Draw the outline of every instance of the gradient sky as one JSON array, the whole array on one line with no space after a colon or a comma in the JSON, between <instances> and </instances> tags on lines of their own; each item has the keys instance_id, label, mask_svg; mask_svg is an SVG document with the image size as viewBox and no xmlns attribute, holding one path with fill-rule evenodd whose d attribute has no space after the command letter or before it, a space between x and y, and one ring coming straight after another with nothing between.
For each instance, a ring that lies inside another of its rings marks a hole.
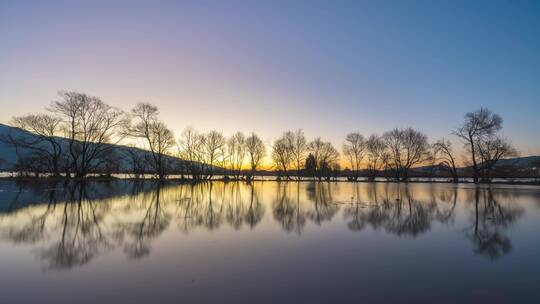
<instances>
[{"instance_id":1,"label":"gradient sky","mask_svg":"<svg viewBox=\"0 0 540 304\"><path fill-rule=\"evenodd\" d=\"M75 90L102 97L109 104L128 110L138 101L152 102L160 108L162 118L178 136L183 128L190 125L202 131L217 129L230 136L234 131L257 132L268 144L287 129L303 128L309 138L319 135L340 147L345 133L358 130L365 135L394 128L411 126L427 133L432 140L442 137L452 138L450 131L460 123L465 112L486 106L504 117L504 135L510 138L523 155L540 154L540 9L540 1L368 1L83 1L0 1L0 123L7 123L12 116L39 111L53 100L59 90Z\"/></svg>"}]
</instances>

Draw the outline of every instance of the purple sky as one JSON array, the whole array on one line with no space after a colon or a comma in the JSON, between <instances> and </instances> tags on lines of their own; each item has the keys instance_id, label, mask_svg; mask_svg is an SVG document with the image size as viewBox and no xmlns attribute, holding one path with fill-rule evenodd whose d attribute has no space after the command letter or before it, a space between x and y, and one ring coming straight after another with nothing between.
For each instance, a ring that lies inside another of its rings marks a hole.
<instances>
[{"instance_id":1,"label":"purple sky","mask_svg":"<svg viewBox=\"0 0 540 304\"><path fill-rule=\"evenodd\" d=\"M504 132L524 155L540 154L539 118L540 112L540 2L536 1L372 1L83 1L0 1L0 123L7 123L12 116L38 111L55 99L58 90L75 90L102 97L109 104L128 110L138 101L152 102L160 108L162 118L178 136L188 124L202 131L217 129L230 136L234 131L257 132L269 143L287 129L303 128L308 137L322 136L340 147L346 132L359 131L365 135L398 127L415 127L427 133L432 141L442 137L452 138L450 131L460 123L465 112L485 106L502 115L505 120Z\"/></svg>"}]
</instances>

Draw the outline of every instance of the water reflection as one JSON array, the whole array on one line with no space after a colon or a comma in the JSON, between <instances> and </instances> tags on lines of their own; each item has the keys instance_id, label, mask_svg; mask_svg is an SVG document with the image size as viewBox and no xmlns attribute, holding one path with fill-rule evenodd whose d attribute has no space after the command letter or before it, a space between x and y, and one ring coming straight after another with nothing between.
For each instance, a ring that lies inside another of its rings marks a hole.
<instances>
[{"instance_id":1,"label":"water reflection","mask_svg":"<svg viewBox=\"0 0 540 304\"><path fill-rule=\"evenodd\" d=\"M264 214L264 207L259 198L259 189L251 185L245 185L238 182L231 183L205 183L185 185L181 187L174 193L177 204L177 210L178 226L181 231L187 232L201 226L211 230L219 229L223 224L227 224L237 230L241 229L245 225L252 229L260 222Z\"/></svg>"},{"instance_id":2,"label":"water reflection","mask_svg":"<svg viewBox=\"0 0 540 304\"><path fill-rule=\"evenodd\" d=\"M41 190L32 184L18 184L19 190L12 201L8 204L6 212L2 214L2 238L19 243L41 243L36 251L38 256L50 268L60 269L83 265L87 263L100 253L113 248L113 243L107 235L107 231L102 228L102 222L105 216L110 210L110 204L104 203L94 203L95 197L104 197L103 191L111 190L108 183L101 184L95 188L96 184L76 183L70 183L61 185L44 185L48 187ZM46 202L42 205L18 208L22 206L27 206L32 203L22 200L26 190L30 194L30 198L38 204ZM59 201L68 202L60 204Z\"/></svg>"},{"instance_id":3,"label":"water reflection","mask_svg":"<svg viewBox=\"0 0 540 304\"><path fill-rule=\"evenodd\" d=\"M156 238L169 226L172 215L163 205L160 199L162 194L162 185L156 182L154 191L145 192L139 197L124 206L123 213L132 215L125 220L120 220L113 225L113 234L118 243L123 244L123 249L127 256L134 259L140 258L146 256L150 253L151 245L151 241Z\"/></svg>"},{"instance_id":4,"label":"water reflection","mask_svg":"<svg viewBox=\"0 0 540 304\"><path fill-rule=\"evenodd\" d=\"M429 231L433 222L447 223L453 220L453 213L457 200L457 188L451 189L440 189L436 191L430 186L428 196L424 198L419 198L408 184L385 184L382 191L377 184L369 184L367 190L363 195L359 185L355 185L350 201L345 207L343 212L350 230L360 231L368 227L376 230L380 229L399 236L406 236L415 237Z\"/></svg>"},{"instance_id":5,"label":"water reflection","mask_svg":"<svg viewBox=\"0 0 540 304\"><path fill-rule=\"evenodd\" d=\"M274 218L286 232L294 232L298 234L302 233L307 221L309 220L319 225L326 220L330 220L339 208L331 201L331 195L330 184L324 183L309 182L305 184L298 183L278 182L275 188L275 197L272 205Z\"/></svg>"},{"instance_id":6,"label":"water reflection","mask_svg":"<svg viewBox=\"0 0 540 304\"><path fill-rule=\"evenodd\" d=\"M496 259L508 253L512 250L512 244L510 239L504 232L515 223L523 214L523 210L519 205L505 200L506 203L501 203L490 189L482 191L478 188L474 190L474 200L468 200L473 201L474 207L474 212L471 212L470 221L470 226L466 230L466 236L473 244L475 253L488 257L492 259Z\"/></svg>"},{"instance_id":7,"label":"water reflection","mask_svg":"<svg viewBox=\"0 0 540 304\"><path fill-rule=\"evenodd\" d=\"M467 213L465 228L461 227L465 241L472 242L472 252L493 260L510 253L513 245L507 231L524 215L524 209L508 191L488 188L459 188L452 185L371 183L283 182L228 183L218 182L194 184L163 184L155 182L114 181L110 182L21 183L5 182L0 183L0 235L4 242L30 245L36 257L46 269L68 269L85 265L101 254L120 249L128 259L140 259L151 255L153 242L169 229L188 234L200 228L212 233L227 228L237 231L245 230L254 232L261 223L270 228L277 225L283 232L302 235L309 225L323 229L326 223L342 221L344 227L357 233L369 233L379 231L401 238L417 238L430 232L435 224L448 229L456 224L456 209Z\"/></svg>"},{"instance_id":8,"label":"water reflection","mask_svg":"<svg viewBox=\"0 0 540 304\"><path fill-rule=\"evenodd\" d=\"M69 268L86 264L96 256L102 252L111 249L113 245L104 232L101 226L102 221L109 208L109 204L102 204L94 203L92 199L87 195L87 188L85 184L80 183L69 189L70 201L73 203L64 204L58 208L60 215L57 223L46 228L47 235L51 237L51 241L44 247L38 248L38 256L49 265L50 268ZM47 219L42 216L43 220L43 228ZM50 202L47 208L51 208ZM42 214L50 214L48 211ZM57 205L52 205L53 209Z\"/></svg>"}]
</instances>

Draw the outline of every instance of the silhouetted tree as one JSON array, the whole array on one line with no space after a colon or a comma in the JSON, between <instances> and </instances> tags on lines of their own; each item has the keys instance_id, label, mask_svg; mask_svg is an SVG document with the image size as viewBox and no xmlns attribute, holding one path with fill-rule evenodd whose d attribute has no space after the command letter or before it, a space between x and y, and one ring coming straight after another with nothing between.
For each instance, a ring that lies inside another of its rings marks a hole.
<instances>
[{"instance_id":1,"label":"silhouetted tree","mask_svg":"<svg viewBox=\"0 0 540 304\"><path fill-rule=\"evenodd\" d=\"M128 129L128 133L131 137L143 139L144 143L144 147L150 150L151 158L149 162L154 172L161 180L167 175L169 170L166 156L175 144L174 135L158 118L159 111L156 107L148 103L139 103L130 111L135 122ZM130 158L134 162L133 165L135 169L141 173L146 171L142 160L142 156L138 155L138 151L133 151Z\"/></svg>"},{"instance_id":2,"label":"silhouetted tree","mask_svg":"<svg viewBox=\"0 0 540 304\"><path fill-rule=\"evenodd\" d=\"M47 114L29 114L27 115L13 118L12 125L33 134L35 136L27 136L24 134L17 136L10 133L0 138L1 141L11 146L15 147L16 150L23 149L30 152L31 155L21 155L19 156L35 160L31 162L38 161L42 166L43 171L51 173L58 177L62 171L66 169L65 164L62 163L63 158L63 149L62 138L59 137L60 133L60 127L62 122L60 118Z\"/></svg>"},{"instance_id":3,"label":"silhouetted tree","mask_svg":"<svg viewBox=\"0 0 540 304\"><path fill-rule=\"evenodd\" d=\"M249 137L246 138L246 150L251 170L251 176L254 176L258 167L259 167L262 161L266 154L266 149L264 144L262 140L253 132Z\"/></svg>"},{"instance_id":4,"label":"silhouetted tree","mask_svg":"<svg viewBox=\"0 0 540 304\"><path fill-rule=\"evenodd\" d=\"M209 172L210 178L212 177L214 172L214 168L218 162L220 157L222 156L223 150L225 146L226 141L224 136L220 132L213 130L206 134L203 143L203 148L206 161L209 167Z\"/></svg>"},{"instance_id":5,"label":"silhouetted tree","mask_svg":"<svg viewBox=\"0 0 540 304\"><path fill-rule=\"evenodd\" d=\"M230 167L232 169L236 179L238 179L243 165L246 152L246 140L244 134L240 132L236 132L227 142L227 145L229 157Z\"/></svg>"},{"instance_id":6,"label":"silhouetted tree","mask_svg":"<svg viewBox=\"0 0 540 304\"><path fill-rule=\"evenodd\" d=\"M387 150L388 156L386 159L386 164L390 169L394 171L398 180L407 180L409 176L409 172L410 168L426 161L429 157L429 146L426 135L418 131L411 128L405 129L397 129L384 133L383 138Z\"/></svg>"},{"instance_id":7,"label":"silhouetted tree","mask_svg":"<svg viewBox=\"0 0 540 304\"><path fill-rule=\"evenodd\" d=\"M123 112L104 103L100 98L76 92L59 92L61 100L54 101L48 110L62 120L62 128L69 142L68 147L71 164L71 169L75 174L76 177L85 177L89 172L93 172L99 164L98 160L111 151L115 147L110 143L118 143L121 138L120 130L124 129L127 124L126 118Z\"/></svg>"},{"instance_id":8,"label":"silhouetted tree","mask_svg":"<svg viewBox=\"0 0 540 304\"><path fill-rule=\"evenodd\" d=\"M458 177L456 165L456 160L453 154L452 146L450 141L446 140L443 138L435 143L433 146L434 152L433 156L436 161L447 170L449 171L452 177L454 183L458 182Z\"/></svg>"},{"instance_id":9,"label":"silhouetted tree","mask_svg":"<svg viewBox=\"0 0 540 304\"><path fill-rule=\"evenodd\" d=\"M309 153L305 161L305 170L307 175L311 177L315 177L316 172L317 168L316 160L313 154Z\"/></svg>"},{"instance_id":10,"label":"silhouetted tree","mask_svg":"<svg viewBox=\"0 0 540 304\"><path fill-rule=\"evenodd\" d=\"M512 146L508 140L499 136L491 135L480 141L477 148L478 152L480 156L481 162L482 175L484 179L489 180L491 176L491 173L497 162L502 158L516 156L517 152Z\"/></svg>"},{"instance_id":11,"label":"silhouetted tree","mask_svg":"<svg viewBox=\"0 0 540 304\"><path fill-rule=\"evenodd\" d=\"M316 171L319 179L322 179L323 176L329 178L329 170L333 164L337 162L339 158L339 153L333 146L330 142L326 142L321 140L320 138L317 138L308 144L308 151L312 154L315 159L316 167Z\"/></svg>"},{"instance_id":12,"label":"silhouetted tree","mask_svg":"<svg viewBox=\"0 0 540 304\"><path fill-rule=\"evenodd\" d=\"M485 138L495 134L497 132L502 129L502 118L498 115L485 108L480 108L479 110L472 112L466 113L464 117L464 121L461 127L457 128L453 133L464 141L466 147L470 153L470 157L472 162L474 183L477 183L481 174L479 163L478 165L479 160L478 147Z\"/></svg>"},{"instance_id":13,"label":"silhouetted tree","mask_svg":"<svg viewBox=\"0 0 540 304\"><path fill-rule=\"evenodd\" d=\"M203 170L202 165L203 160L204 162L204 157L205 137L199 133L192 127L187 127L182 133L180 138L178 142L179 144L179 153L182 158L188 162L190 172L189 172L194 180L200 179Z\"/></svg>"},{"instance_id":14,"label":"silhouetted tree","mask_svg":"<svg viewBox=\"0 0 540 304\"><path fill-rule=\"evenodd\" d=\"M302 169L303 164L304 166L305 157L307 150L307 142L303 132L300 128L293 133L292 148L292 156L295 168L297 172L297 179L300 180L300 172Z\"/></svg>"},{"instance_id":15,"label":"silhouetted tree","mask_svg":"<svg viewBox=\"0 0 540 304\"><path fill-rule=\"evenodd\" d=\"M275 141L272 150L272 159L278 170L283 171L287 178L289 178L289 174L288 170L290 166L294 159L293 149L295 136L292 132L288 131L283 133L283 135Z\"/></svg>"},{"instance_id":16,"label":"silhouetted tree","mask_svg":"<svg viewBox=\"0 0 540 304\"><path fill-rule=\"evenodd\" d=\"M366 140L366 147L367 169L368 179L371 181L375 180L384 162L386 157L385 152L385 145L383 141L380 136L373 134Z\"/></svg>"},{"instance_id":17,"label":"silhouetted tree","mask_svg":"<svg viewBox=\"0 0 540 304\"><path fill-rule=\"evenodd\" d=\"M358 177L361 164L363 158L366 150L366 144L363 136L359 133L348 133L345 139L345 144L343 144L343 153L350 163L353 174L352 178L356 181Z\"/></svg>"}]
</instances>

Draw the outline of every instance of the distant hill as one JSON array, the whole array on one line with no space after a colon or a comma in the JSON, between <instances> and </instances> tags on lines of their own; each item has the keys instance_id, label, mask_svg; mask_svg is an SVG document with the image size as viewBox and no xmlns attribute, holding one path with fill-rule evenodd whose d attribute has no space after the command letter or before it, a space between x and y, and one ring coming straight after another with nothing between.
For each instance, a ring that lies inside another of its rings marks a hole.
<instances>
[{"instance_id":1,"label":"distant hill","mask_svg":"<svg viewBox=\"0 0 540 304\"><path fill-rule=\"evenodd\" d=\"M119 160L119 171L129 171L132 167L132 163L129 156L130 154L134 154L141 158L148 157L152 154L148 151L131 147L119 145L110 145L114 148L112 150ZM11 170L17 161L17 156L16 149L13 147L0 140L0 170L5 171ZM31 139L36 135L18 128L2 124L0 124L0 138L8 135ZM172 169L179 169L187 166L189 162L176 157L166 156ZM63 138L58 138L67 148L68 140ZM22 149L18 152L23 155L29 152Z\"/></svg>"},{"instance_id":2,"label":"distant hill","mask_svg":"<svg viewBox=\"0 0 540 304\"><path fill-rule=\"evenodd\" d=\"M540 162L540 156L527 156L525 157L519 157L506 159L502 159L497 162L496 167L508 166L512 166L522 168L530 168L536 166L534 165Z\"/></svg>"},{"instance_id":3,"label":"distant hill","mask_svg":"<svg viewBox=\"0 0 540 304\"><path fill-rule=\"evenodd\" d=\"M537 164L540 160L540 156L526 156L524 157L517 157L505 159L501 159L496 163L495 168L508 167L514 167L520 169L530 169L534 167L536 162ZM410 170L414 173L427 173L429 172L438 173L445 170L438 165L434 166L422 166L413 168ZM458 174L463 174L464 170L472 167L457 167Z\"/></svg>"}]
</instances>

